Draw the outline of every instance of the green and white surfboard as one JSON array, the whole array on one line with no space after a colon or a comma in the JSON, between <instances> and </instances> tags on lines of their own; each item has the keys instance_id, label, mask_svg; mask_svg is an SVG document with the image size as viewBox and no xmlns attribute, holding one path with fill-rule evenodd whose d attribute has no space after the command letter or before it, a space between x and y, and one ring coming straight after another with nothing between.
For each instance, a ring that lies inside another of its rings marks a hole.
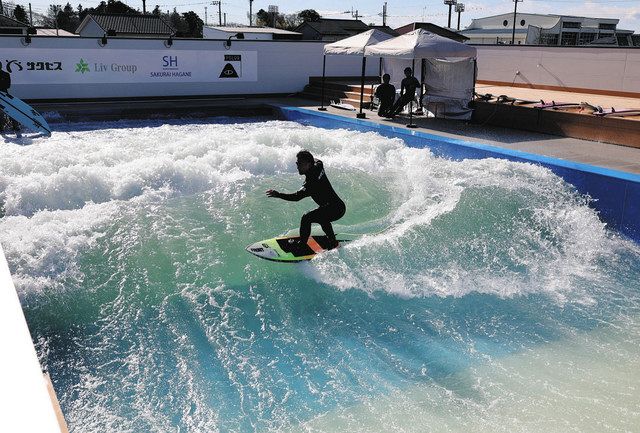
<instances>
[{"instance_id":1,"label":"green and white surfboard","mask_svg":"<svg viewBox=\"0 0 640 433\"><path fill-rule=\"evenodd\" d=\"M317 255L327 250L329 243L326 235L311 235L305 245L294 241L299 240L299 236L283 236L264 240L254 243L246 247L246 251L258 257L268 260L287 263L293 263L311 260ZM345 235L337 234L336 237L341 247L343 243L356 239L353 235Z\"/></svg>"}]
</instances>

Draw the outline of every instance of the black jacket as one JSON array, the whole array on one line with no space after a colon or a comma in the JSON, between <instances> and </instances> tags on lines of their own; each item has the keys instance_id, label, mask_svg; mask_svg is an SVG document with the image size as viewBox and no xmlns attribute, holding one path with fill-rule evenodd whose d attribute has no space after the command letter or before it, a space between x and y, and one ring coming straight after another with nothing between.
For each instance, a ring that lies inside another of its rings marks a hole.
<instances>
[{"instance_id":1,"label":"black jacket","mask_svg":"<svg viewBox=\"0 0 640 433\"><path fill-rule=\"evenodd\" d=\"M337 194L333 188L326 175L324 170L322 161L316 160L315 164L306 175L305 181L301 189L292 194L280 193L279 197L285 200L292 201L298 201L306 197L310 197L320 206L328 206L336 204L344 205L344 203Z\"/></svg>"},{"instance_id":2,"label":"black jacket","mask_svg":"<svg viewBox=\"0 0 640 433\"><path fill-rule=\"evenodd\" d=\"M382 83L376 88L375 95L382 101L389 101L393 102L395 98L396 90L394 86L390 84Z\"/></svg>"},{"instance_id":3,"label":"black jacket","mask_svg":"<svg viewBox=\"0 0 640 433\"><path fill-rule=\"evenodd\" d=\"M411 96L411 97L415 96L416 91L421 85L419 81L415 77L411 76L410 77L406 77L402 80L401 85L401 94Z\"/></svg>"}]
</instances>

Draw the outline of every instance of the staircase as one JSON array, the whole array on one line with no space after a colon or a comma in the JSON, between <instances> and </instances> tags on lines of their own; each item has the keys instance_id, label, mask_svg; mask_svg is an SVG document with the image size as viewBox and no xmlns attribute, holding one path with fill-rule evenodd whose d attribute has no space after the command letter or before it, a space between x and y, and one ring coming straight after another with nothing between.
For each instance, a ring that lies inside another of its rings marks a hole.
<instances>
[{"instance_id":1,"label":"staircase","mask_svg":"<svg viewBox=\"0 0 640 433\"><path fill-rule=\"evenodd\" d=\"M324 102L326 106L336 100L340 100L345 103L351 104L355 107L359 107L360 101L360 77L325 77ZM322 93L322 77L309 77L309 83L299 95L300 96L306 98L320 101ZM363 95L363 107L368 108L371 102L373 93L371 84L375 85L379 84L379 77L365 77L365 85Z\"/></svg>"}]
</instances>

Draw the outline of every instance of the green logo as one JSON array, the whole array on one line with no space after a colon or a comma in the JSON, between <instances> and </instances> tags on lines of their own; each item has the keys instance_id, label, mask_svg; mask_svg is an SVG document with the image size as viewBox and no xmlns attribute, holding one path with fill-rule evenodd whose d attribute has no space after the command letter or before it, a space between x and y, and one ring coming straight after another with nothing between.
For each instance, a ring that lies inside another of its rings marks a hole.
<instances>
[{"instance_id":1,"label":"green logo","mask_svg":"<svg viewBox=\"0 0 640 433\"><path fill-rule=\"evenodd\" d=\"M83 74L86 72L90 72L89 71L88 63L87 63L81 58L79 63L76 64L76 67L75 72L79 72Z\"/></svg>"}]
</instances>

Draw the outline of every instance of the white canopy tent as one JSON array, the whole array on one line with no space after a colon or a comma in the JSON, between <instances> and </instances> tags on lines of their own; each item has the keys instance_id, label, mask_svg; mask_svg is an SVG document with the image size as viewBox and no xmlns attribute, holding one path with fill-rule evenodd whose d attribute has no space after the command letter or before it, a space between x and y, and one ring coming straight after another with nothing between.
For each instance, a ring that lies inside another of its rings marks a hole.
<instances>
[{"instance_id":1,"label":"white canopy tent","mask_svg":"<svg viewBox=\"0 0 640 433\"><path fill-rule=\"evenodd\" d=\"M394 78L393 82L398 82L398 77L404 77L402 72L405 67L411 66L415 74L415 60L421 60L421 87L424 88L426 75L426 83L428 90L427 99L436 102L458 108L461 114L470 116L471 111L467 108L468 102L472 100L475 83L475 60L477 53L476 48L455 41L429 32L423 29L418 29L411 32L365 48L365 56L379 56L384 58L384 70ZM412 122L412 108L410 107L410 126L414 126ZM462 118L456 115L451 117ZM421 89L421 102L423 97Z\"/></svg>"},{"instance_id":2,"label":"white canopy tent","mask_svg":"<svg viewBox=\"0 0 640 433\"><path fill-rule=\"evenodd\" d=\"M364 78L366 65L365 48L393 38L392 36L377 29L374 29L328 44L324 46L323 68L322 83L322 101L319 110L324 111L324 92L325 82L326 60L326 55L355 55L362 56L361 92L360 95L360 112L357 117L364 117L362 109L363 109Z\"/></svg>"}]
</instances>

